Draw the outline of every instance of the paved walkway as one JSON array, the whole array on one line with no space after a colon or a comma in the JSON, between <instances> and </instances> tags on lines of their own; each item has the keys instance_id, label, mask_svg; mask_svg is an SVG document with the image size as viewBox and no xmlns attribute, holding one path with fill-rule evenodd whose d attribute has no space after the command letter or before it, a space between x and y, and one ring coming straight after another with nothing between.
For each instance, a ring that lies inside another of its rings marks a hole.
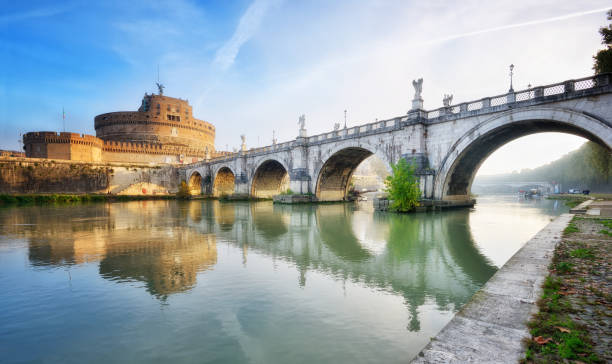
<instances>
[{"instance_id":1,"label":"paved walkway","mask_svg":"<svg viewBox=\"0 0 612 364\"><path fill-rule=\"evenodd\" d=\"M564 214L553 221L526 243L485 285L472 299L411 362L416 363L517 363L524 353L522 339L530 336L526 323L537 310L536 302L541 294L543 282L548 273L547 267L551 261L555 246L560 242L562 232L574 215Z\"/></svg>"}]
</instances>

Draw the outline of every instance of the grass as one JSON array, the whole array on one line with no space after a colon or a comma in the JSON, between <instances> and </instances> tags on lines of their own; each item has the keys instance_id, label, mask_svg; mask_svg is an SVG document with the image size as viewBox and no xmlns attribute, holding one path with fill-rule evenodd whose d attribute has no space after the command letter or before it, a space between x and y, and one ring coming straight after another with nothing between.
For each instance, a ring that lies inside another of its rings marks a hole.
<instances>
[{"instance_id":1,"label":"grass","mask_svg":"<svg viewBox=\"0 0 612 364\"><path fill-rule=\"evenodd\" d=\"M598 232L604 235L611 236L612 236L612 231L607 230L603 229Z\"/></svg>"},{"instance_id":2,"label":"grass","mask_svg":"<svg viewBox=\"0 0 612 364\"><path fill-rule=\"evenodd\" d=\"M597 268L599 256L596 249L591 248L585 243L563 240L556 248L549 268L550 273L545 280L541 297L537 302L539 311L527 324L530 331L531 337L525 340L526 346L525 358L520 361L524 363L603 363L604 361L598 357L593 348L594 344L586 325L571 318L580 314L584 308L580 306L574 306L575 299L570 297L582 297L585 288L597 296L609 299L608 294L602 291L591 283L587 283L589 276L584 275L585 267ZM565 233L580 232L575 222L581 218L574 218L565 230ZM601 220L597 221L607 227L612 220Z\"/></svg>"},{"instance_id":3,"label":"grass","mask_svg":"<svg viewBox=\"0 0 612 364\"><path fill-rule=\"evenodd\" d=\"M77 203L100 202L117 202L139 200L164 200L175 199L177 196L169 195L118 195L96 194L32 194L14 195L0 194L0 206L38 204L58 204Z\"/></svg>"},{"instance_id":4,"label":"grass","mask_svg":"<svg viewBox=\"0 0 612 364\"><path fill-rule=\"evenodd\" d=\"M538 302L539 312L527 323L532 337L526 340L527 347L525 359L520 362L527 363L540 363L563 362L567 360L577 360L587 363L598 363L602 362L593 351L589 335L584 326L572 320L569 314L573 312L571 305L563 293L563 280L548 275L543 286L544 290L542 297Z\"/></svg>"},{"instance_id":5,"label":"grass","mask_svg":"<svg viewBox=\"0 0 612 364\"><path fill-rule=\"evenodd\" d=\"M564 233L566 234L580 232L579 228L575 225L576 224L571 223L564 229Z\"/></svg>"},{"instance_id":6,"label":"grass","mask_svg":"<svg viewBox=\"0 0 612 364\"><path fill-rule=\"evenodd\" d=\"M567 200L563 203L565 203L565 205L571 208L575 207L582 203L585 200Z\"/></svg>"},{"instance_id":7,"label":"grass","mask_svg":"<svg viewBox=\"0 0 612 364\"><path fill-rule=\"evenodd\" d=\"M584 248L580 248L573 250L570 252L570 256L575 257L573 258L588 259L592 259L595 257L592 251L588 249Z\"/></svg>"}]
</instances>

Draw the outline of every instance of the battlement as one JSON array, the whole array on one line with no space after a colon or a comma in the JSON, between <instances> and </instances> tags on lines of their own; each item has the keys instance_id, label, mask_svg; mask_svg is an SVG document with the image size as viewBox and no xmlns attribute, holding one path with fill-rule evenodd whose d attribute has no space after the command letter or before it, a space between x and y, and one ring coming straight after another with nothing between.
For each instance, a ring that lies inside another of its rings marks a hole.
<instances>
[{"instance_id":1,"label":"battlement","mask_svg":"<svg viewBox=\"0 0 612 364\"><path fill-rule=\"evenodd\" d=\"M33 143L60 144L76 144L97 146L101 148L103 143L102 140L92 135L82 134L67 132L54 132L45 131L41 132L28 132L23 137L24 146Z\"/></svg>"}]
</instances>

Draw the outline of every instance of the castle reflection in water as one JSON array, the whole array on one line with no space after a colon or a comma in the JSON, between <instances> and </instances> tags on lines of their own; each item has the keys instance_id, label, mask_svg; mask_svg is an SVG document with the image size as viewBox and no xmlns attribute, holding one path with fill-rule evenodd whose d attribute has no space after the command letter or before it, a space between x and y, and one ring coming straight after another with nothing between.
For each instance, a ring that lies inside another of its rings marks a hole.
<instances>
[{"instance_id":1,"label":"castle reflection in water","mask_svg":"<svg viewBox=\"0 0 612 364\"><path fill-rule=\"evenodd\" d=\"M402 296L412 318L408 326L411 331L419 331L418 307L432 299L440 309L457 310L488 280L497 269L476 247L469 228L469 211L452 211L444 214L410 215L379 214L360 210L349 204L310 206L279 206L268 202L250 203L207 201L178 202L174 201L140 201L124 203L94 204L42 208L35 206L0 210L0 222L6 235L28 240L29 264L35 268L41 266L68 267L72 265L97 264L99 273L103 278L120 283L129 282L142 282L150 294L162 300L170 295L191 290L198 284L198 277L214 269L218 262L218 244L229 244L241 248L244 266L248 266L248 254L257 254L288 262L299 271L298 285L307 286L307 273L313 270L338 280L349 281Z\"/></svg>"}]
</instances>

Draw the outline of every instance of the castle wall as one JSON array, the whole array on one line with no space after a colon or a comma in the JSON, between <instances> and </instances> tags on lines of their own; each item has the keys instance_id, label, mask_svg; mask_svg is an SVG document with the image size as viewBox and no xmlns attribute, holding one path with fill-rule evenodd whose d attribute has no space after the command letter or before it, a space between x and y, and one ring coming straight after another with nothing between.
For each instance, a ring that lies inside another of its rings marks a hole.
<instances>
[{"instance_id":1,"label":"castle wall","mask_svg":"<svg viewBox=\"0 0 612 364\"><path fill-rule=\"evenodd\" d=\"M102 149L103 141L93 136L89 135L66 132L57 133L53 132L31 132L25 134L23 138L27 158L41 158L71 160L76 160L92 162L100 162L102 159Z\"/></svg>"},{"instance_id":2,"label":"castle wall","mask_svg":"<svg viewBox=\"0 0 612 364\"><path fill-rule=\"evenodd\" d=\"M170 165L162 166L150 166L145 164L127 163L80 162L74 161L27 158L20 158L0 157L0 193L103 193L141 195L177 193L178 189L178 169Z\"/></svg>"}]
</instances>

